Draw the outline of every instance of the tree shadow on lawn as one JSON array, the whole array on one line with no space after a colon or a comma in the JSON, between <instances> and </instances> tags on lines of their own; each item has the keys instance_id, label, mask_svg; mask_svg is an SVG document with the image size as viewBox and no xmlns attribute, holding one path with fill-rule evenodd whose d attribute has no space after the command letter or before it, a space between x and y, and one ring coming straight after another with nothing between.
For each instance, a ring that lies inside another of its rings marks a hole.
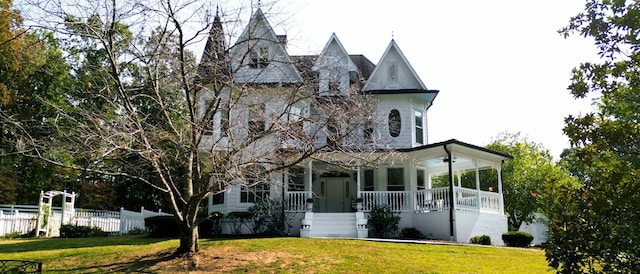
<instances>
[{"instance_id":1,"label":"tree shadow on lawn","mask_svg":"<svg viewBox=\"0 0 640 274\"><path fill-rule=\"evenodd\" d=\"M171 240L171 238L150 238L142 237L120 236L116 236L114 237L102 237L80 238L57 238L35 239L27 239L13 243L4 243L0 240L0 253L11 253L33 251L41 251L67 249L91 247L104 246L127 245L144 245L151 244L163 241Z\"/></svg>"},{"instance_id":2,"label":"tree shadow on lawn","mask_svg":"<svg viewBox=\"0 0 640 274\"><path fill-rule=\"evenodd\" d=\"M172 260L178 258L179 256L173 254L173 252L162 252L164 253L153 254L142 256L134 259L128 262L118 262L107 264L95 265L88 267L80 267L68 269L61 269L47 268L45 264L42 269L47 272L61 273L65 272L78 273L102 273L106 272L125 273L155 273L162 272L161 270L153 269L152 268L159 263Z\"/></svg>"}]
</instances>

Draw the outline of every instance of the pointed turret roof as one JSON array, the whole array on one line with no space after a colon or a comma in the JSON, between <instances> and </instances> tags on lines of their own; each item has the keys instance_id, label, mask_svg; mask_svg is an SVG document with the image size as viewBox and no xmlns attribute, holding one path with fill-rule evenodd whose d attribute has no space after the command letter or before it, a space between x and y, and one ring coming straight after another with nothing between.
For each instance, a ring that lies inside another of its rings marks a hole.
<instances>
[{"instance_id":1,"label":"pointed turret roof","mask_svg":"<svg viewBox=\"0 0 640 274\"><path fill-rule=\"evenodd\" d=\"M228 55L228 49L224 34L224 32L218 8L217 8L213 23L198 67L198 80L205 82L209 82L215 80L220 80L225 79L229 76L230 70L230 65Z\"/></svg>"}]
</instances>

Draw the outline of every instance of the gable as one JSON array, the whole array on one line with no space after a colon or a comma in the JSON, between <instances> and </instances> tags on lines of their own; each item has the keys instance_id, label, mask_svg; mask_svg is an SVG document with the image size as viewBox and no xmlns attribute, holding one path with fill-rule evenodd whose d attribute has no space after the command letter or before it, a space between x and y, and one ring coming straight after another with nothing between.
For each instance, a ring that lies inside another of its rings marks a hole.
<instances>
[{"instance_id":1,"label":"gable","mask_svg":"<svg viewBox=\"0 0 640 274\"><path fill-rule=\"evenodd\" d=\"M266 19L260 8L253 15L249 23L230 50L231 56L231 64L234 71L234 83L241 83L264 84L286 84L302 82L302 78L293 63L285 48L285 42L283 38L277 35Z\"/></svg>"},{"instance_id":2,"label":"gable","mask_svg":"<svg viewBox=\"0 0 640 274\"><path fill-rule=\"evenodd\" d=\"M357 67L338 39L335 33L333 33L311 69L313 71L318 73L318 88L320 95L327 95L346 94L350 89L351 84L357 81Z\"/></svg>"},{"instance_id":3,"label":"gable","mask_svg":"<svg viewBox=\"0 0 640 274\"><path fill-rule=\"evenodd\" d=\"M315 63L311 70L316 71L324 69L329 70L336 67L344 68L347 71L355 71L357 70L356 66L353 62L341 43L340 42L335 33L333 33Z\"/></svg>"},{"instance_id":4,"label":"gable","mask_svg":"<svg viewBox=\"0 0 640 274\"><path fill-rule=\"evenodd\" d=\"M372 73L367 82L363 87L363 91L372 91L387 90L391 91L395 90L399 91L404 90L428 90L424 84L401 51L394 40L392 40L382 56L378 64Z\"/></svg>"}]
</instances>

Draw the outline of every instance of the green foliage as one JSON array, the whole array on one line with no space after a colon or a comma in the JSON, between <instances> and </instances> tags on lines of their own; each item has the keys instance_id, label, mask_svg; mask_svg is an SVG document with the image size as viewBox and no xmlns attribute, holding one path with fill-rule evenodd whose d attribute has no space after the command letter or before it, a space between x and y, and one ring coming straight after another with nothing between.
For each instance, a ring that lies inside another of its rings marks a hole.
<instances>
[{"instance_id":1,"label":"green foliage","mask_svg":"<svg viewBox=\"0 0 640 274\"><path fill-rule=\"evenodd\" d=\"M387 205L374 207L369 214L368 221L369 231L372 236L380 238L388 237L396 233L399 228L398 226L400 218L400 216L393 212L391 208Z\"/></svg>"},{"instance_id":2,"label":"green foliage","mask_svg":"<svg viewBox=\"0 0 640 274\"><path fill-rule=\"evenodd\" d=\"M60 227L60 237L65 238L69 238L92 237L103 237L109 235L104 232L98 227L79 226L70 224L65 224Z\"/></svg>"},{"instance_id":3,"label":"green foliage","mask_svg":"<svg viewBox=\"0 0 640 274\"><path fill-rule=\"evenodd\" d=\"M640 273L640 233L640 183L638 176L640 169L640 53L640 41L637 36L640 31L640 3L636 1L616 1L588 0L584 11L571 19L568 26L559 32L565 36L578 35L592 38L601 58L597 62L582 63L572 71L570 92L576 99L589 98L594 102L595 109L590 113L566 117L564 132L569 138L572 148L564 153L561 163L579 180L579 185L575 186L562 183L553 186L553 196L561 203L544 211L549 220L549 239L545 249L549 264L563 273L590 272L615 273Z\"/></svg>"},{"instance_id":4,"label":"green foliage","mask_svg":"<svg viewBox=\"0 0 640 274\"><path fill-rule=\"evenodd\" d=\"M256 234L277 235L286 235L289 227L284 209L281 202L274 200L262 200L257 202L247 210L251 217L252 222L253 220L253 225L251 228L252 233Z\"/></svg>"},{"instance_id":5,"label":"green foliage","mask_svg":"<svg viewBox=\"0 0 640 274\"><path fill-rule=\"evenodd\" d=\"M509 133L502 133L486 148L510 154L514 158L504 162L502 167L503 189L504 196L505 210L508 216L508 223L510 227L519 228L522 222L530 222L532 218L532 214L540 209L541 202L538 196L544 188L544 183L549 180L556 178L564 178L568 177L568 173L552 162L552 157L547 149L540 144L535 143L522 136L518 133L513 134ZM488 176L497 176L497 174L491 174ZM497 179L489 180L490 181L497 181Z\"/></svg>"},{"instance_id":6,"label":"green foliage","mask_svg":"<svg viewBox=\"0 0 640 274\"><path fill-rule=\"evenodd\" d=\"M527 232L515 231L510 231L503 234L502 235L502 239L507 246L512 247L526 247L530 246L530 245L533 240L533 235Z\"/></svg>"},{"instance_id":7,"label":"green foliage","mask_svg":"<svg viewBox=\"0 0 640 274\"><path fill-rule=\"evenodd\" d=\"M176 219L172 216L155 216L151 217L145 218L145 227L146 227L150 237L171 237L171 238L179 236L180 231Z\"/></svg>"},{"instance_id":8,"label":"green foliage","mask_svg":"<svg viewBox=\"0 0 640 274\"><path fill-rule=\"evenodd\" d=\"M492 243L490 236L486 235L482 235L478 236L474 236L470 238L470 242L474 244L487 245L491 245Z\"/></svg>"},{"instance_id":9,"label":"green foliage","mask_svg":"<svg viewBox=\"0 0 640 274\"><path fill-rule=\"evenodd\" d=\"M411 227L406 227L402 229L400 233L400 237L404 239L423 239L426 237L425 236L422 232L415 228Z\"/></svg>"}]
</instances>

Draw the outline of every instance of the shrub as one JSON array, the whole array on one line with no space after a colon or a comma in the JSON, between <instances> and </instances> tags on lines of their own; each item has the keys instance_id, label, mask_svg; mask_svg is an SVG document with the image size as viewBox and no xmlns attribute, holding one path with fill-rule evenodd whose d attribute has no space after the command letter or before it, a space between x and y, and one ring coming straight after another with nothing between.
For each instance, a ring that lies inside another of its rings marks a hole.
<instances>
[{"instance_id":1,"label":"shrub","mask_svg":"<svg viewBox=\"0 0 640 274\"><path fill-rule=\"evenodd\" d=\"M257 202L247 210L251 215L253 225L251 228L252 233L256 234L271 235L287 235L292 225L290 224L293 217L291 214L286 213L281 202L277 200L263 200L258 202Z\"/></svg>"},{"instance_id":2,"label":"shrub","mask_svg":"<svg viewBox=\"0 0 640 274\"><path fill-rule=\"evenodd\" d=\"M70 224L65 224L60 227L60 237L65 238L93 237L98 237L107 236L107 233L103 232L100 228L96 227L83 226L79 226Z\"/></svg>"},{"instance_id":3,"label":"shrub","mask_svg":"<svg viewBox=\"0 0 640 274\"><path fill-rule=\"evenodd\" d=\"M179 236L179 228L177 223L173 216L156 216L152 217L145 218L145 227L146 227L150 237L175 237Z\"/></svg>"},{"instance_id":4,"label":"shrub","mask_svg":"<svg viewBox=\"0 0 640 274\"><path fill-rule=\"evenodd\" d=\"M470 239L470 242L476 244L487 245L491 245L492 243L490 236L486 235L483 235L479 236L475 236Z\"/></svg>"},{"instance_id":5,"label":"shrub","mask_svg":"<svg viewBox=\"0 0 640 274\"><path fill-rule=\"evenodd\" d=\"M242 227L245 226L249 226L248 222L252 219L252 216L250 212L244 212L241 211L237 212L232 212L228 213L225 217L225 221L231 225L231 229L233 234L241 234L242 232Z\"/></svg>"},{"instance_id":6,"label":"shrub","mask_svg":"<svg viewBox=\"0 0 640 274\"><path fill-rule=\"evenodd\" d=\"M138 227L135 227L127 232L128 235L142 235L146 233L146 230Z\"/></svg>"},{"instance_id":7,"label":"shrub","mask_svg":"<svg viewBox=\"0 0 640 274\"><path fill-rule=\"evenodd\" d=\"M400 216L394 213L388 205L382 206L377 206L372 209L369 216L368 221L368 225L370 229L370 233L375 237L379 237L382 238L393 233L397 232Z\"/></svg>"},{"instance_id":8,"label":"shrub","mask_svg":"<svg viewBox=\"0 0 640 274\"><path fill-rule=\"evenodd\" d=\"M411 227L405 227L407 228L403 228L400 233L401 234L401 238L408 239L423 239L426 237L420 231L415 228Z\"/></svg>"},{"instance_id":9,"label":"shrub","mask_svg":"<svg viewBox=\"0 0 640 274\"><path fill-rule=\"evenodd\" d=\"M6 233L3 237L4 238L11 239L20 238L21 236L20 232L8 232L10 233Z\"/></svg>"},{"instance_id":10,"label":"shrub","mask_svg":"<svg viewBox=\"0 0 640 274\"><path fill-rule=\"evenodd\" d=\"M222 226L221 221L225 214L221 211L217 211L209 215L203 220L201 222L198 226L199 230L199 236L219 236L222 232Z\"/></svg>"},{"instance_id":11,"label":"shrub","mask_svg":"<svg viewBox=\"0 0 640 274\"><path fill-rule=\"evenodd\" d=\"M528 247L531 243L533 239L533 235L527 232L513 231L509 232L507 232L503 234L502 233L502 238L506 245L510 247Z\"/></svg>"}]
</instances>

